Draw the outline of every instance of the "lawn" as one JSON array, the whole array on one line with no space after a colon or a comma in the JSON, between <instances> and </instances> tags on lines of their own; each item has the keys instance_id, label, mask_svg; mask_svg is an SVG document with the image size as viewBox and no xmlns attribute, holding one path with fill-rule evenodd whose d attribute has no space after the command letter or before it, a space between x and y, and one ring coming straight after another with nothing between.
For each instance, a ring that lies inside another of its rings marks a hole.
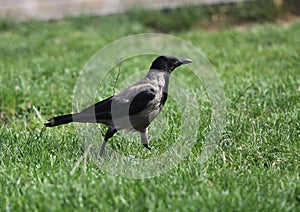
<instances>
[{"instance_id":1,"label":"lawn","mask_svg":"<svg viewBox=\"0 0 300 212\"><path fill-rule=\"evenodd\" d=\"M199 101L203 101L203 122L199 124L199 134L197 144L193 146L191 153L175 168L155 178L134 180L110 175L89 159L85 167L82 162L72 176L70 172L84 151L73 124L44 130L42 122L53 116L71 112L74 86L81 70L90 57L104 45L128 35L152 31L139 22L121 15L102 17L82 17L49 22L35 21L24 23L2 20L0 26L0 125L0 203L1 211L19 211L23 210L38 211L72 211L76 210L127 211L199 211L298 211L300 207L300 49L300 21L284 26L273 24L253 24L248 26L208 31L195 28L185 32L173 32L172 34L190 42L204 53L215 68L223 85L227 108L226 125L217 149L205 164L200 164L197 159L201 152L210 123L206 114L209 104L205 104L206 96L191 83L191 87ZM149 68L152 57L127 61L122 64L120 77L128 71L133 72ZM121 139L119 134L111 143L119 151L139 155L146 151L138 145L119 145L117 141ZM165 112L172 111L173 116L179 116L173 106L174 102L170 99L166 104ZM162 140L154 144L156 149L168 148ZM192 82L192 75L186 74L186 80ZM112 93L111 87L107 86L106 94ZM107 82L114 86L113 78ZM184 74L177 72L176 76Z\"/></svg>"}]
</instances>

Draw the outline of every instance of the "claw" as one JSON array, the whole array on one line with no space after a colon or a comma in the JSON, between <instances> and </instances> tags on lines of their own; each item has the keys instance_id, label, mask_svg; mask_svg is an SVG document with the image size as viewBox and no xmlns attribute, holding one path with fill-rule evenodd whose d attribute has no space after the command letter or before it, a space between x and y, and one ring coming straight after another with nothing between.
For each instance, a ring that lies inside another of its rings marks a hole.
<instances>
[{"instance_id":1,"label":"claw","mask_svg":"<svg viewBox=\"0 0 300 212\"><path fill-rule=\"evenodd\" d=\"M150 150L153 148L151 147L147 144L143 144L143 146Z\"/></svg>"}]
</instances>

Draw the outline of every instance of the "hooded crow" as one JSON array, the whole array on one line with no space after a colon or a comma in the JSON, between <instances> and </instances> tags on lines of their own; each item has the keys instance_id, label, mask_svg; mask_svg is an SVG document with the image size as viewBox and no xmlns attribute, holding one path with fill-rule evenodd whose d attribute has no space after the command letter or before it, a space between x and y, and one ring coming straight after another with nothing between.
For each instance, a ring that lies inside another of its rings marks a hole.
<instances>
[{"instance_id":1,"label":"hooded crow","mask_svg":"<svg viewBox=\"0 0 300 212\"><path fill-rule=\"evenodd\" d=\"M148 149L151 150L151 148L148 144L148 126L155 118L159 114L167 99L168 93L169 78L171 73L178 67L183 64L187 64L192 62L192 60L184 58L179 58L171 56L159 56L153 61L149 71L144 78L115 95L110 97L84 109L78 113L64 115L51 118L45 125L47 127L54 127L72 122L91 123L101 123L109 126L104 138L99 155L102 156L107 142L116 132L123 129L134 130L140 132L142 144Z\"/></svg>"}]
</instances>

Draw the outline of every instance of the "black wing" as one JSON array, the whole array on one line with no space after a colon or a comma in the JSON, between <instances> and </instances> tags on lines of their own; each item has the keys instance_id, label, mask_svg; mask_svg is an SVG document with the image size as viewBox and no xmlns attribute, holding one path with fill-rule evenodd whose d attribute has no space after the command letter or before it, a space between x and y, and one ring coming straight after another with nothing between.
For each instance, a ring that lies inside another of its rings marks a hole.
<instances>
[{"instance_id":1,"label":"black wing","mask_svg":"<svg viewBox=\"0 0 300 212\"><path fill-rule=\"evenodd\" d=\"M154 99L156 94L155 93L154 89L151 88L140 92L134 97L130 104L129 109L129 115L133 115L137 114L141 112L147 108L149 102Z\"/></svg>"},{"instance_id":2,"label":"black wing","mask_svg":"<svg viewBox=\"0 0 300 212\"><path fill-rule=\"evenodd\" d=\"M79 113L84 114L95 114L95 118L100 120L101 119L111 119L111 105L113 96L112 96L108 98L99 102L84 109Z\"/></svg>"},{"instance_id":3,"label":"black wing","mask_svg":"<svg viewBox=\"0 0 300 212\"><path fill-rule=\"evenodd\" d=\"M86 108L81 111L80 114L82 115L86 114L87 115L91 115L95 114L96 115L92 117L94 117L98 120L107 119L112 119L111 108L112 103L114 95L110 97ZM130 103L129 110L129 115L134 115L139 113L143 111L147 106L149 102L155 98L155 93L154 89L151 88L140 92L134 97ZM125 108L128 103L122 103L118 102L115 104L120 104L121 108ZM124 104L124 107L122 105ZM119 113L122 114L122 112Z\"/></svg>"}]
</instances>

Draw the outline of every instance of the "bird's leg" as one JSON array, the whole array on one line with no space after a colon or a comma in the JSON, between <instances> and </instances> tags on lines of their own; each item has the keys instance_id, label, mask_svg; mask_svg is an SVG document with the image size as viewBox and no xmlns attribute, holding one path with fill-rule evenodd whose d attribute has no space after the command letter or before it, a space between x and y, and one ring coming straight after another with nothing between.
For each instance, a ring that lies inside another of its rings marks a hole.
<instances>
[{"instance_id":1,"label":"bird's leg","mask_svg":"<svg viewBox=\"0 0 300 212\"><path fill-rule=\"evenodd\" d=\"M117 131L118 130L113 127L109 127L109 128L106 134L105 133L105 137L102 145L100 151L99 155L101 156L99 157L102 157L105 149L106 144L109 138L111 138Z\"/></svg>"},{"instance_id":2,"label":"bird's leg","mask_svg":"<svg viewBox=\"0 0 300 212\"><path fill-rule=\"evenodd\" d=\"M141 132L141 141L144 147L145 147L150 150L152 149L148 144L148 129L146 128L144 132Z\"/></svg>"}]
</instances>

